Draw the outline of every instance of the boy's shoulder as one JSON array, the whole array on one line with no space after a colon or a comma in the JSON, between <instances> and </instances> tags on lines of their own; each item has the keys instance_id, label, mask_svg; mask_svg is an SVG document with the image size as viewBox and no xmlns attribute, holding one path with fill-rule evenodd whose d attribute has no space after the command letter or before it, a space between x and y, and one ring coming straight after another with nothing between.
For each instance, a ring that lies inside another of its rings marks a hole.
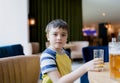
<instances>
[{"instance_id":1,"label":"boy's shoulder","mask_svg":"<svg viewBox=\"0 0 120 83\"><path fill-rule=\"evenodd\" d=\"M56 59L56 52L53 50L49 48L47 48L42 52L41 57L41 59L48 58Z\"/></svg>"},{"instance_id":2,"label":"boy's shoulder","mask_svg":"<svg viewBox=\"0 0 120 83\"><path fill-rule=\"evenodd\" d=\"M47 54L52 55L50 56L56 57L56 51L53 50L49 48L46 48L42 53L42 55ZM70 57L70 53L63 49L64 51L67 55L68 56Z\"/></svg>"},{"instance_id":3,"label":"boy's shoulder","mask_svg":"<svg viewBox=\"0 0 120 83\"><path fill-rule=\"evenodd\" d=\"M54 56L56 55L56 52L49 48L46 49L42 52L43 54L46 53L51 55Z\"/></svg>"}]
</instances>

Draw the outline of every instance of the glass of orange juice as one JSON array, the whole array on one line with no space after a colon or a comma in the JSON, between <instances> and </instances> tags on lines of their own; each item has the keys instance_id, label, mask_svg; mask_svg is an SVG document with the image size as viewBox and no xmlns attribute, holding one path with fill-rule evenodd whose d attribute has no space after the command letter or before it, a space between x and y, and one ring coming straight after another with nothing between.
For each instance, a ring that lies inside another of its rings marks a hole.
<instances>
[{"instance_id":1,"label":"glass of orange juice","mask_svg":"<svg viewBox=\"0 0 120 83\"><path fill-rule=\"evenodd\" d=\"M94 49L93 52L94 58L102 58L102 60L104 60L104 49ZM102 70L101 68L102 72L104 68L104 63L102 63L98 65L101 66ZM103 61L103 62L104 62L105 61Z\"/></svg>"}]
</instances>

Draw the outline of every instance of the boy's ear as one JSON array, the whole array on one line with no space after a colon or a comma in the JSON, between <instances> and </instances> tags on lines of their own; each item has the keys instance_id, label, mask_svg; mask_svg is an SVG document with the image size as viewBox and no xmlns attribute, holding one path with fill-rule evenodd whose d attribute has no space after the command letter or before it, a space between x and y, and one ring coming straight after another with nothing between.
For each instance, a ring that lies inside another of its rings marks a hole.
<instances>
[{"instance_id":1,"label":"boy's ear","mask_svg":"<svg viewBox=\"0 0 120 83\"><path fill-rule=\"evenodd\" d=\"M49 42L49 36L50 35L46 34L46 37Z\"/></svg>"}]
</instances>

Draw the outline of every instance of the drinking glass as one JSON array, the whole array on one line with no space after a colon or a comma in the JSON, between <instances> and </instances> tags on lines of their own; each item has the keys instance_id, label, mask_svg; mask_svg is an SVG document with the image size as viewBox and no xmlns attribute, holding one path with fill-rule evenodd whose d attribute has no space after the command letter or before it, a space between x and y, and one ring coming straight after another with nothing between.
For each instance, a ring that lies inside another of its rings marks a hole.
<instances>
[{"instance_id":1,"label":"drinking glass","mask_svg":"<svg viewBox=\"0 0 120 83\"><path fill-rule=\"evenodd\" d=\"M94 49L93 52L94 58L102 58L102 60L104 60L104 50L102 49ZM98 65L102 67L101 69L103 72L104 68L104 63L102 63ZM103 61L103 62L104 62L105 61Z\"/></svg>"}]
</instances>

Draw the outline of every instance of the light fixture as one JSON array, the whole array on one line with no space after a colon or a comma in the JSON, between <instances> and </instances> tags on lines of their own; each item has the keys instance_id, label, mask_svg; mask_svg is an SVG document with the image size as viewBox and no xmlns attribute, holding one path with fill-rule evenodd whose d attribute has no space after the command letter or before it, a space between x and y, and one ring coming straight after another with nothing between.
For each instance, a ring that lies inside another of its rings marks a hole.
<instances>
[{"instance_id":1,"label":"light fixture","mask_svg":"<svg viewBox=\"0 0 120 83\"><path fill-rule=\"evenodd\" d=\"M32 26L36 24L34 23L36 23L34 18L29 18L29 25Z\"/></svg>"},{"instance_id":2,"label":"light fixture","mask_svg":"<svg viewBox=\"0 0 120 83\"><path fill-rule=\"evenodd\" d=\"M106 23L105 26L107 28L108 32L108 34L114 33L113 27L111 23Z\"/></svg>"},{"instance_id":3,"label":"light fixture","mask_svg":"<svg viewBox=\"0 0 120 83\"><path fill-rule=\"evenodd\" d=\"M36 24L36 20L34 15L33 14L29 14L28 17L28 22L29 26L34 26Z\"/></svg>"},{"instance_id":4,"label":"light fixture","mask_svg":"<svg viewBox=\"0 0 120 83\"><path fill-rule=\"evenodd\" d=\"M106 26L104 27L108 28L112 28L112 24L110 23L108 23L104 25Z\"/></svg>"},{"instance_id":5,"label":"light fixture","mask_svg":"<svg viewBox=\"0 0 120 83\"><path fill-rule=\"evenodd\" d=\"M102 14L103 18L104 16L104 20L105 24L104 22L104 27L107 28L108 32L108 34L110 34L114 32L113 27L111 23L107 23L105 17L106 17L106 13L104 11Z\"/></svg>"},{"instance_id":6,"label":"light fixture","mask_svg":"<svg viewBox=\"0 0 120 83\"><path fill-rule=\"evenodd\" d=\"M103 11L102 16L106 16L106 12L105 14Z\"/></svg>"}]
</instances>

